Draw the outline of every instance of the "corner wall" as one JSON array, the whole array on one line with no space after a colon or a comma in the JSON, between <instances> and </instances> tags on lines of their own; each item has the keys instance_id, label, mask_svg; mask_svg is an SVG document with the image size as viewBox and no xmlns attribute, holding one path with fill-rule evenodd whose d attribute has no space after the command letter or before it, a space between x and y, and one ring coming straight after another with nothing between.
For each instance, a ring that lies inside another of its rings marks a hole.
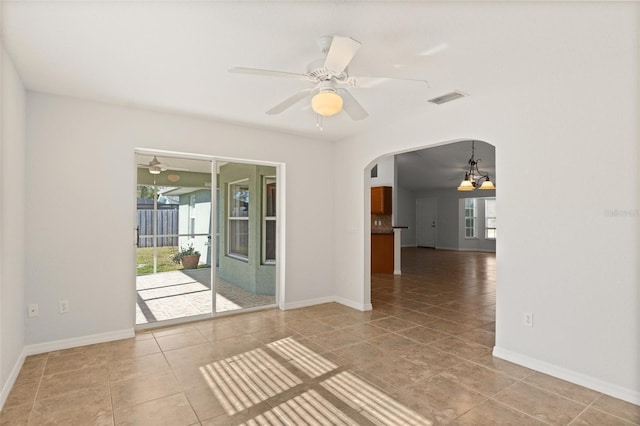
<instances>
[{"instance_id":1,"label":"corner wall","mask_svg":"<svg viewBox=\"0 0 640 426\"><path fill-rule=\"evenodd\" d=\"M0 98L1 102L0 123L0 301L0 410L23 362L23 351L25 339L25 328L26 306L24 298L26 253L25 236L25 173L26 167L25 120L25 90L10 58L0 44Z\"/></svg>"},{"instance_id":2,"label":"corner wall","mask_svg":"<svg viewBox=\"0 0 640 426\"><path fill-rule=\"evenodd\" d=\"M501 172L496 206L500 215L500 238L497 254L497 299L495 355L632 402L640 404L640 300L638 287L639 213L638 74L638 4L604 3L574 3L564 10L566 20L589 19L599 23L598 34L608 34L606 42L567 64L537 64L539 79L502 86L438 107L428 105L397 124L337 143L334 155L336 221L334 255L337 295L347 298L359 298L364 306L371 302L366 225L366 207L368 202L365 166L382 155L471 138L484 140L496 146L496 168ZM526 7L544 21L546 13L560 13L556 8L540 3ZM522 312L534 312L536 325L531 328L522 325ZM595 166L596 174L576 185L576 177ZM522 168L523 160L538 167Z\"/></svg>"}]
</instances>

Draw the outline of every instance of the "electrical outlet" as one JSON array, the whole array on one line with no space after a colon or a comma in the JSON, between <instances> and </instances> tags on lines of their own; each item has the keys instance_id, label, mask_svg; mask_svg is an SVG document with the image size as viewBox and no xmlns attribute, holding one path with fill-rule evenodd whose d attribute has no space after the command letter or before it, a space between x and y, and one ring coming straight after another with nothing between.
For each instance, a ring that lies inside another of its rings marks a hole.
<instances>
[{"instance_id":1,"label":"electrical outlet","mask_svg":"<svg viewBox=\"0 0 640 426\"><path fill-rule=\"evenodd\" d=\"M39 308L38 304L29 304L28 307L28 317L37 317L39 314Z\"/></svg>"},{"instance_id":2,"label":"electrical outlet","mask_svg":"<svg viewBox=\"0 0 640 426\"><path fill-rule=\"evenodd\" d=\"M533 313L524 312L523 315L523 325L529 327L533 327Z\"/></svg>"},{"instance_id":3,"label":"electrical outlet","mask_svg":"<svg viewBox=\"0 0 640 426\"><path fill-rule=\"evenodd\" d=\"M61 314L68 313L69 311L69 301L67 300L60 300L59 303L59 313Z\"/></svg>"}]
</instances>

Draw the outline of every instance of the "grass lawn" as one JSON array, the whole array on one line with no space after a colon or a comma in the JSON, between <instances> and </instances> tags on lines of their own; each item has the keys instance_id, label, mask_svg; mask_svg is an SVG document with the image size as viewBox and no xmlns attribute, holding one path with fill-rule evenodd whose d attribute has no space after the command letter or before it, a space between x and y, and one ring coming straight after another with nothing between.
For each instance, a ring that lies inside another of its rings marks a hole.
<instances>
[{"instance_id":1,"label":"grass lawn","mask_svg":"<svg viewBox=\"0 0 640 426\"><path fill-rule=\"evenodd\" d=\"M175 264L172 260L173 256L178 250L178 246L171 246L167 247L158 247L157 268L157 272L165 272L183 269L182 264ZM152 246L147 248L137 248L136 253L137 275L144 275L153 273L153 250ZM209 268L211 265L201 264L197 268Z\"/></svg>"},{"instance_id":2,"label":"grass lawn","mask_svg":"<svg viewBox=\"0 0 640 426\"><path fill-rule=\"evenodd\" d=\"M178 246L171 246L167 247L158 247L157 268L157 272L164 272L182 269L182 265L173 263L172 259L173 255L178 251ZM136 251L137 275L153 274L153 250L152 246L147 248L137 248Z\"/></svg>"}]
</instances>

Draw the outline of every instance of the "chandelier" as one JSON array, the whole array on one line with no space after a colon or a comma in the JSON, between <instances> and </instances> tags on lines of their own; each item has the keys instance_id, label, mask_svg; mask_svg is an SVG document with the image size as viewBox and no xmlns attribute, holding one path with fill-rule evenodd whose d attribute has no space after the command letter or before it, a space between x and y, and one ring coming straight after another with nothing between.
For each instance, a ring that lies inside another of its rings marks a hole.
<instances>
[{"instance_id":1,"label":"chandelier","mask_svg":"<svg viewBox=\"0 0 640 426\"><path fill-rule=\"evenodd\" d=\"M481 190L495 190L495 186L490 179L488 174L483 173L478 169L478 165L481 159L475 159L475 142L472 140L472 152L471 157L468 161L469 166L469 170L465 172L464 178L457 188L458 191L472 191L476 189L476 187Z\"/></svg>"}]
</instances>

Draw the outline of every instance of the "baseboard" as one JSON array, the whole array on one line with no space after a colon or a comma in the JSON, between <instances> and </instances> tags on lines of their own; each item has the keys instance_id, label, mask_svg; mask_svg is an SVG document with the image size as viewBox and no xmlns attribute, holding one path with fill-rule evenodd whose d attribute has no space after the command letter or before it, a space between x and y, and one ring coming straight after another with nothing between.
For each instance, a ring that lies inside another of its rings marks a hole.
<instances>
[{"instance_id":1,"label":"baseboard","mask_svg":"<svg viewBox=\"0 0 640 426\"><path fill-rule=\"evenodd\" d=\"M640 405L640 391L626 388L600 380L596 378L542 361L514 352L494 346L493 355L497 357L526 367L594 390L628 402L633 404Z\"/></svg>"},{"instance_id":2,"label":"baseboard","mask_svg":"<svg viewBox=\"0 0 640 426\"><path fill-rule=\"evenodd\" d=\"M27 355L26 354L24 348L15 363L5 383L4 384L0 393L0 410L2 410L10 392L17 378L25 360Z\"/></svg>"},{"instance_id":3,"label":"baseboard","mask_svg":"<svg viewBox=\"0 0 640 426\"><path fill-rule=\"evenodd\" d=\"M497 251L493 249L470 248L451 247L447 246L446 246L437 246L432 248L439 250L460 251L481 252L487 252L494 253ZM410 245L406 246L403 245L402 247L420 247L415 245ZM429 247L423 247L426 248L431 248Z\"/></svg>"},{"instance_id":4,"label":"baseboard","mask_svg":"<svg viewBox=\"0 0 640 426\"><path fill-rule=\"evenodd\" d=\"M492 249L472 248L449 247L445 246L437 246L436 249L439 250L459 251L466 252L483 252L494 253L497 251Z\"/></svg>"},{"instance_id":5,"label":"baseboard","mask_svg":"<svg viewBox=\"0 0 640 426\"><path fill-rule=\"evenodd\" d=\"M29 345L25 347L23 352L27 355L32 355L82 346L130 338L135 337L135 332L133 328L121 330L73 338L47 342Z\"/></svg>"},{"instance_id":6,"label":"baseboard","mask_svg":"<svg viewBox=\"0 0 640 426\"><path fill-rule=\"evenodd\" d=\"M459 248L458 251L473 252L482 252L495 253L496 251L495 249L491 249L473 248Z\"/></svg>"},{"instance_id":7,"label":"baseboard","mask_svg":"<svg viewBox=\"0 0 640 426\"><path fill-rule=\"evenodd\" d=\"M339 297L335 297L335 302L339 303L348 307L361 311L368 311L372 310L372 305L371 303L365 304L357 303L353 301Z\"/></svg>"},{"instance_id":8,"label":"baseboard","mask_svg":"<svg viewBox=\"0 0 640 426\"><path fill-rule=\"evenodd\" d=\"M324 298L310 299L296 302L288 303L284 305L283 310L288 310L302 308L321 304L328 303L336 302L357 310L364 311L372 310L372 306L371 303L367 304L360 304L344 298L338 297L322 297Z\"/></svg>"},{"instance_id":9,"label":"baseboard","mask_svg":"<svg viewBox=\"0 0 640 426\"><path fill-rule=\"evenodd\" d=\"M321 304L334 302L336 301L334 297L322 297L324 298L311 299L295 302L285 303L282 309L284 310L288 310L302 308L316 305Z\"/></svg>"}]
</instances>

